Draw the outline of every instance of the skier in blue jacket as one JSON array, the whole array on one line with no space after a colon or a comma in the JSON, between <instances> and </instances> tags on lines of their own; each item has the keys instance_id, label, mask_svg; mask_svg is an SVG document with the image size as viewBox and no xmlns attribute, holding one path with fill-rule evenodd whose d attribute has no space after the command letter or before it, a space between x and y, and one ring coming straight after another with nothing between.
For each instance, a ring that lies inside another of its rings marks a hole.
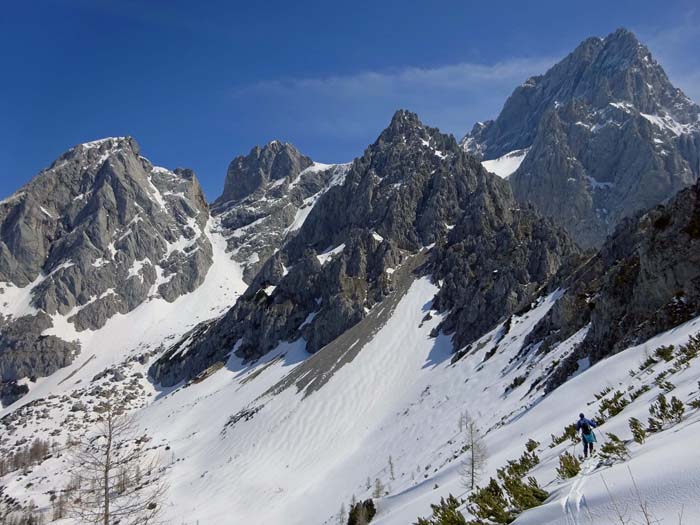
<instances>
[{"instance_id":1,"label":"skier in blue jacket","mask_svg":"<svg viewBox=\"0 0 700 525\"><path fill-rule=\"evenodd\" d=\"M580 413L576 428L577 432L581 431L582 435L582 439L584 446L584 455L586 459L590 452L592 455L594 445L597 441L593 430L597 425L595 421L585 418L584 414Z\"/></svg>"}]
</instances>

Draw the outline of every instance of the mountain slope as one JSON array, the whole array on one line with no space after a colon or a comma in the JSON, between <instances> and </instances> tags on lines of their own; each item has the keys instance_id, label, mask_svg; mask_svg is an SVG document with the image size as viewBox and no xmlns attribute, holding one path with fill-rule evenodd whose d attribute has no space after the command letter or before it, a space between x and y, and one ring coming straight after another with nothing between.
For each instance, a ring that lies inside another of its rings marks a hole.
<instances>
[{"instance_id":1,"label":"mountain slope","mask_svg":"<svg viewBox=\"0 0 700 525\"><path fill-rule=\"evenodd\" d=\"M299 229L320 196L330 188L343 182L349 165L327 165L314 162L300 153L291 144L273 141L263 147L254 147L247 156L239 156L231 162L226 176L224 193L213 204L212 213L221 219L222 226L227 230L226 234L231 257L243 266L245 280L250 283L265 262L278 250L285 240Z\"/></svg>"},{"instance_id":2,"label":"mountain slope","mask_svg":"<svg viewBox=\"0 0 700 525\"><path fill-rule=\"evenodd\" d=\"M0 309L0 383L9 382L28 376L45 376L70 363L80 348L74 342L49 333L52 326L68 323L77 332L99 330L113 316L130 312L148 300L161 297L170 302L196 289L203 281L212 263L212 246L204 231L209 219L208 207L196 177L190 170L169 170L154 166L142 156L137 143L129 137L107 139L77 146L66 153L19 191L0 204L0 277L3 305Z\"/></svg>"},{"instance_id":3,"label":"mountain slope","mask_svg":"<svg viewBox=\"0 0 700 525\"><path fill-rule=\"evenodd\" d=\"M490 168L509 178L516 198L521 202L530 202L543 214L556 220L584 247L599 247L621 219L658 203L695 181L700 173L700 108L670 83L663 69L631 32L621 29L603 39L591 37L544 75L531 78L513 92L496 120L477 125L461 142L466 150L481 156Z\"/></svg>"},{"instance_id":4,"label":"mountain slope","mask_svg":"<svg viewBox=\"0 0 700 525\"><path fill-rule=\"evenodd\" d=\"M536 328L528 341L545 351L590 323L590 329L575 354L563 362L551 378L550 387L559 385L577 369L577 364L582 358L595 362L607 356L696 317L700 311L700 183L682 191L670 201L632 219L625 220L605 243L601 251L565 279L566 293Z\"/></svg>"},{"instance_id":5,"label":"mountain slope","mask_svg":"<svg viewBox=\"0 0 700 525\"><path fill-rule=\"evenodd\" d=\"M476 161L461 150L453 138L423 125L413 113L399 110L377 140L351 166L342 185L334 186L321 196L297 234L267 262L244 295L221 321L202 327L169 350L150 370L155 380L164 385L173 385L183 379L190 379L217 362L223 362L232 351L246 359L257 359L283 342L304 338L308 351L316 352L359 322L393 290L393 270L409 256L434 243L447 245L444 256L472 265L472 275L453 276L452 283L470 281L467 286L455 286L448 298L442 298L446 309L458 303L481 302L481 312L489 311L468 333L460 332L461 340L476 339L506 315L535 298L535 291L558 269L563 257L576 251L567 238L529 211L518 211L506 183L486 172ZM496 276L493 268L470 262L473 257L498 260L503 273ZM508 260L496 254L519 245L518 256ZM490 241L464 245L461 236L470 234L470 242L478 239ZM517 269L525 258L527 269Z\"/></svg>"}]
</instances>

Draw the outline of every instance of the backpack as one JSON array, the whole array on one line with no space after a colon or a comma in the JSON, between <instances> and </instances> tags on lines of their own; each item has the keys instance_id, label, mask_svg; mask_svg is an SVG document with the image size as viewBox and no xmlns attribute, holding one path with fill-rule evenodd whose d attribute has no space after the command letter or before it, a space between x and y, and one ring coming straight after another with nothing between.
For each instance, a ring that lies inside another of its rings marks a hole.
<instances>
[{"instance_id":1,"label":"backpack","mask_svg":"<svg viewBox=\"0 0 700 525\"><path fill-rule=\"evenodd\" d=\"M588 435L591 434L592 430L592 429L588 422L586 421L584 421L581 425L581 429L583 433L584 434Z\"/></svg>"}]
</instances>

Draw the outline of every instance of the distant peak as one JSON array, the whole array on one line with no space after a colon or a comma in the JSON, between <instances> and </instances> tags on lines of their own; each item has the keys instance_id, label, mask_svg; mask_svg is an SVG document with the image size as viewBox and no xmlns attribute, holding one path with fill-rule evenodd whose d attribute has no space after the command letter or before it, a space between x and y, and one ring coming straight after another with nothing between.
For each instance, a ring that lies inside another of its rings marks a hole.
<instances>
[{"instance_id":1,"label":"distant peak","mask_svg":"<svg viewBox=\"0 0 700 525\"><path fill-rule=\"evenodd\" d=\"M413 127L418 126L422 126L417 114L407 110L403 109L398 109L394 114L392 118L390 126L401 126L403 127L408 126Z\"/></svg>"},{"instance_id":2,"label":"distant peak","mask_svg":"<svg viewBox=\"0 0 700 525\"><path fill-rule=\"evenodd\" d=\"M639 44L639 40L633 32L624 27L620 27L604 39L608 41L613 40L623 40Z\"/></svg>"},{"instance_id":3,"label":"distant peak","mask_svg":"<svg viewBox=\"0 0 700 525\"><path fill-rule=\"evenodd\" d=\"M408 136L414 135L416 131L425 128L416 114L406 110L402 109L395 112L388 127L381 133L381 138L386 141L391 141L397 138L405 139Z\"/></svg>"}]
</instances>

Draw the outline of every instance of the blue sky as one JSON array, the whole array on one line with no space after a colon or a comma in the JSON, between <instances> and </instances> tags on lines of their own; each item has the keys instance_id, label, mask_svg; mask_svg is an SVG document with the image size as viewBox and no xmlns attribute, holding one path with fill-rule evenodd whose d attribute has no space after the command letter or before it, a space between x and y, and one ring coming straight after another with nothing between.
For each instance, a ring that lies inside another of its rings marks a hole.
<instances>
[{"instance_id":1,"label":"blue sky","mask_svg":"<svg viewBox=\"0 0 700 525\"><path fill-rule=\"evenodd\" d=\"M476 121L494 117L513 88L531 75L541 73L590 35L604 36L621 25L635 31L664 66L673 82L695 100L700 99L700 15L695 1L634 1L542 2L468 1L419 2L401 1L249 1L17 0L4 2L0 22L0 57L4 76L0 82L0 198L10 194L72 145L107 136L132 135L140 142L142 154L160 166L195 168L211 201L220 193L227 165L233 157L274 138L292 142L302 151L320 162L343 162L358 156L388 122L395 108L416 110L423 121L461 137Z\"/></svg>"}]
</instances>

